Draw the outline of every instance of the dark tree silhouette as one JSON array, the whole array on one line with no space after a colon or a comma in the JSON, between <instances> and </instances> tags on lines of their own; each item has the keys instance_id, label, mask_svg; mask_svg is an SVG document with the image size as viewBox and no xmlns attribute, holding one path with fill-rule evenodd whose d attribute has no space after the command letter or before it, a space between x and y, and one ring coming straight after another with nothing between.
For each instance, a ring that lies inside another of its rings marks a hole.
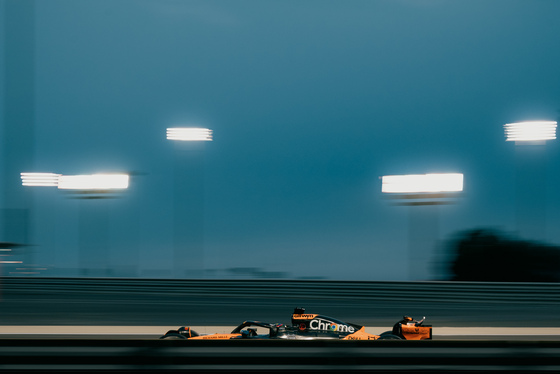
<instances>
[{"instance_id":1,"label":"dark tree silhouette","mask_svg":"<svg viewBox=\"0 0 560 374\"><path fill-rule=\"evenodd\" d=\"M452 280L461 281L527 282L560 282L560 247L530 241L511 239L499 231L488 229L477 229L463 233L460 238L452 243L451 250L455 252L455 257L450 264L452 275Z\"/></svg>"}]
</instances>

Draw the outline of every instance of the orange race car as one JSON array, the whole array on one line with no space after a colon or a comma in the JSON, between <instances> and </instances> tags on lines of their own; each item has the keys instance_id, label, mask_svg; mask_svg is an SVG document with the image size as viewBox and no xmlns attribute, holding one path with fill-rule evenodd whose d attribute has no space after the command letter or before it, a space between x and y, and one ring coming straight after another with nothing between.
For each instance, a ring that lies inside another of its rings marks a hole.
<instances>
[{"instance_id":1,"label":"orange race car","mask_svg":"<svg viewBox=\"0 0 560 374\"><path fill-rule=\"evenodd\" d=\"M343 322L333 318L317 314L307 314L303 308L295 308L291 321L291 326L279 323L270 323L255 321L245 321L230 333L221 333L201 335L187 327L182 327L176 330L170 330L159 339L188 339L211 340L246 339L287 339L308 340L327 339L350 340L401 340L421 340L432 339L432 326L423 324L424 319L416 321L406 316L400 321L395 324L392 330L376 335L365 332L365 327L357 324Z\"/></svg>"}]
</instances>

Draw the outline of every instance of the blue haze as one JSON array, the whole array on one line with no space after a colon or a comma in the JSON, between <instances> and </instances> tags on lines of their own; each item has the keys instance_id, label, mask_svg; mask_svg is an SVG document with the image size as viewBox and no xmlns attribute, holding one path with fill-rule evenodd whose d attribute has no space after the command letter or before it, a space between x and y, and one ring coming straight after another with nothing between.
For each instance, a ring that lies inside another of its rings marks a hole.
<instances>
[{"instance_id":1,"label":"blue haze","mask_svg":"<svg viewBox=\"0 0 560 374\"><path fill-rule=\"evenodd\" d=\"M325 277L338 279L405 280L408 276L406 268L409 207L394 206L381 196L380 175L437 172L465 173L465 193L454 205L439 207L438 239L425 261L437 261L445 241L463 229L492 226L515 234L515 145L504 141L503 124L532 119L557 120L560 107L560 23L560 2L552 0L441 1L437 0L337 1L294 1L52 0L35 2L35 142L33 170L72 174L101 172L136 172L129 189L121 198L99 201L75 200L53 189L25 190L32 200L32 225L33 262L53 269L76 268L78 259L80 205L87 212L95 210L92 204L106 204L110 266L121 276L168 276L172 267L173 172L174 146L164 137L167 126L201 126L214 130L214 141L205 146L204 261L207 276L223 276L229 268L258 268L268 272L283 272L288 277ZM545 242L560 243L560 177L558 142L549 142L546 147L547 186L535 186L536 193L547 192Z\"/></svg>"}]
</instances>

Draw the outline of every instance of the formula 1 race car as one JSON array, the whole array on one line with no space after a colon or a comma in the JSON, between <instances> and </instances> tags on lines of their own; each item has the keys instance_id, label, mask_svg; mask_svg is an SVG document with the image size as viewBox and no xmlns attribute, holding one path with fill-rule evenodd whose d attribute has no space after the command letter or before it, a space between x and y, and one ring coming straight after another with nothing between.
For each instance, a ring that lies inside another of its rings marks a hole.
<instances>
[{"instance_id":1,"label":"formula 1 race car","mask_svg":"<svg viewBox=\"0 0 560 374\"><path fill-rule=\"evenodd\" d=\"M317 314L306 314L304 308L295 308L291 321L291 326L279 323L268 323L256 321L245 321L228 334L221 333L201 335L187 327L181 327L176 330L170 330L159 339L188 339L211 340L246 339L285 339L308 340L328 339L351 340L419 340L432 339L432 325L423 325L424 319L416 321L406 316L394 325L392 331L387 331L379 335L370 334L365 331L365 327L357 324L343 322L333 318Z\"/></svg>"}]
</instances>

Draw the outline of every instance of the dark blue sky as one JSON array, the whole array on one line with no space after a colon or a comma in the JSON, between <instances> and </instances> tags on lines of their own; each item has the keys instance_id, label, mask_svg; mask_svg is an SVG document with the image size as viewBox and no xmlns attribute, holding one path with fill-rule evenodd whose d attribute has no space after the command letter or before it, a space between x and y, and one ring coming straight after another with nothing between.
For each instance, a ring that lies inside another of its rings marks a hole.
<instances>
[{"instance_id":1,"label":"dark blue sky","mask_svg":"<svg viewBox=\"0 0 560 374\"><path fill-rule=\"evenodd\" d=\"M408 256L408 207L393 206L381 196L380 175L457 171L465 174L465 194L455 205L439 207L439 241L447 240L459 231L477 227L494 227L515 233L515 145L504 141L503 124L534 119L557 120L560 108L560 23L560 2L552 0L441 1L437 0L297 1L48 0L35 3L35 170L71 174L107 171L141 171L123 198L107 201L111 266L147 275L146 270L168 271L171 260L174 146L164 137L167 126L204 126L214 131L214 141L205 146L205 268L256 267L269 271L283 271L294 277L317 276L345 279L408 279L402 260ZM34 228L32 240L37 246L36 262L62 267L76 266L78 206L86 202L69 199L55 190L33 190ZM558 144L552 140L543 151L546 164L546 186L534 186L536 191L547 191L546 228L542 240L560 244L559 156Z\"/></svg>"}]
</instances>

